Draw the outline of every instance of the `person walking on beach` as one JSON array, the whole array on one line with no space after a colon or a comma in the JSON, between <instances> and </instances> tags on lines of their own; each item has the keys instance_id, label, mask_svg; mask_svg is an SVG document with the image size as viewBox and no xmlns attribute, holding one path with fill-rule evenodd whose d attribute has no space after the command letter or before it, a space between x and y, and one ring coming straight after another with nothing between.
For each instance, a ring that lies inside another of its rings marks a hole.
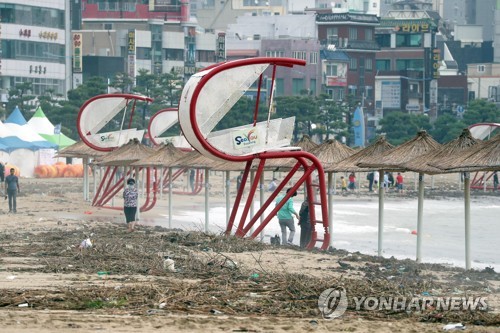
<instances>
[{"instance_id":1,"label":"person walking on beach","mask_svg":"<svg viewBox=\"0 0 500 333\"><path fill-rule=\"evenodd\" d=\"M270 192L274 191L277 187L277 180L278 179L274 178L273 179L268 186L268 189L266 189Z\"/></svg>"},{"instance_id":2,"label":"person walking on beach","mask_svg":"<svg viewBox=\"0 0 500 333\"><path fill-rule=\"evenodd\" d=\"M299 221L298 223L301 228L300 237L300 247L305 249L311 240L311 232L312 232L310 220L309 209L309 204L308 199L304 200L299 211Z\"/></svg>"},{"instance_id":3,"label":"person walking on beach","mask_svg":"<svg viewBox=\"0 0 500 333\"><path fill-rule=\"evenodd\" d=\"M282 235L282 245L293 244L293 240L295 232L295 229L293 217L294 214L298 220L299 216L293 207L293 199L298 193L295 191L287 201L280 209L277 214ZM276 206L282 201L286 194L282 194L277 197L276 202ZM291 230L289 236L287 239L287 229ZM291 190L290 188L286 190L287 195Z\"/></svg>"},{"instance_id":4,"label":"person walking on beach","mask_svg":"<svg viewBox=\"0 0 500 333\"><path fill-rule=\"evenodd\" d=\"M344 176L341 176L341 192L343 193L347 192L347 182Z\"/></svg>"},{"instance_id":5,"label":"person walking on beach","mask_svg":"<svg viewBox=\"0 0 500 333\"><path fill-rule=\"evenodd\" d=\"M356 179L354 172L351 172L349 176L349 183L348 187L350 190L354 190L356 187L355 183Z\"/></svg>"},{"instance_id":6,"label":"person walking on beach","mask_svg":"<svg viewBox=\"0 0 500 333\"><path fill-rule=\"evenodd\" d=\"M0 183L4 182L5 172L5 167L3 163L1 161L0 164Z\"/></svg>"},{"instance_id":7,"label":"person walking on beach","mask_svg":"<svg viewBox=\"0 0 500 333\"><path fill-rule=\"evenodd\" d=\"M403 192L403 177L399 171L397 174L396 181L396 186L397 190L401 195Z\"/></svg>"},{"instance_id":8,"label":"person walking on beach","mask_svg":"<svg viewBox=\"0 0 500 333\"><path fill-rule=\"evenodd\" d=\"M240 187L242 182L243 172L239 172L241 173L237 176L236 183L236 190L239 191Z\"/></svg>"},{"instance_id":9,"label":"person walking on beach","mask_svg":"<svg viewBox=\"0 0 500 333\"><path fill-rule=\"evenodd\" d=\"M379 171L374 171L374 182L375 192L377 192L377 190L379 187L379 180L380 176Z\"/></svg>"},{"instance_id":10,"label":"person walking on beach","mask_svg":"<svg viewBox=\"0 0 500 333\"><path fill-rule=\"evenodd\" d=\"M16 169L12 168L10 169L10 173L5 179L5 192L8 198L9 209L9 213L17 213L17 194L20 193L19 180L18 178L15 174L15 170Z\"/></svg>"},{"instance_id":11,"label":"person walking on beach","mask_svg":"<svg viewBox=\"0 0 500 333\"><path fill-rule=\"evenodd\" d=\"M493 174L493 191L496 191L498 187L499 183L499 179L498 176L497 171L494 171Z\"/></svg>"},{"instance_id":12,"label":"person walking on beach","mask_svg":"<svg viewBox=\"0 0 500 333\"><path fill-rule=\"evenodd\" d=\"M195 176L195 171L194 169L190 169L189 172L189 179L191 191L194 192Z\"/></svg>"},{"instance_id":13,"label":"person walking on beach","mask_svg":"<svg viewBox=\"0 0 500 333\"><path fill-rule=\"evenodd\" d=\"M128 233L134 231L135 225L137 223L136 218L138 202L138 191L135 185L135 181L132 177L127 180L127 185L123 193L124 203L124 212L128 229Z\"/></svg>"},{"instance_id":14,"label":"person walking on beach","mask_svg":"<svg viewBox=\"0 0 500 333\"><path fill-rule=\"evenodd\" d=\"M372 171L367 174L367 179L369 182L369 192L373 192L374 175L374 172Z\"/></svg>"}]
</instances>

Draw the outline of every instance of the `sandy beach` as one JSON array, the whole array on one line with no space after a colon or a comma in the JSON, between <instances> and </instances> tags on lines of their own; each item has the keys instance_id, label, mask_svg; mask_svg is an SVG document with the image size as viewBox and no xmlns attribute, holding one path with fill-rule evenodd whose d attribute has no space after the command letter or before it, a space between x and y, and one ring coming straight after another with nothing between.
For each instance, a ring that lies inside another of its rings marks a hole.
<instances>
[{"instance_id":1,"label":"sandy beach","mask_svg":"<svg viewBox=\"0 0 500 333\"><path fill-rule=\"evenodd\" d=\"M122 211L93 207L82 198L81 179L66 178L62 179L22 179L17 214L8 214L6 201L0 202L0 320L3 332L86 332L93 331L116 332L156 331L167 332L325 332L340 331L363 332L436 332L451 323L460 323L477 332L498 332L500 325L500 276L492 269L465 271L461 268L432 264L417 264L412 260L400 260L335 249L325 252L301 250L297 247L276 247L269 244L199 231L164 228L166 196L158 202L158 207L141 215L141 224L136 232L127 234ZM483 298L488 305L486 310L442 310L431 304L401 311L390 309L370 309L368 302L358 310L356 301L363 297L376 299L402 297L420 299L424 297ZM347 308L343 316L326 320L318 308L318 297L327 288L343 288L347 294ZM175 210L198 209L204 202L203 193L196 196L174 195ZM215 188L211 200L223 202L222 190ZM79 250L79 244L89 236L94 246ZM174 260L175 268L164 264L166 259Z\"/></svg>"}]
</instances>

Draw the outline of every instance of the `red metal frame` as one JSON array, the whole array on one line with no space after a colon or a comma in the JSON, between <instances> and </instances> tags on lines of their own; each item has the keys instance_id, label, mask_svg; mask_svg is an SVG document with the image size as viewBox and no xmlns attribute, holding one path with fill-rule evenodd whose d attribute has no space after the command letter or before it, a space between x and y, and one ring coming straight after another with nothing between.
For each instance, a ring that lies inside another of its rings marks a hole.
<instances>
[{"instance_id":1,"label":"red metal frame","mask_svg":"<svg viewBox=\"0 0 500 333\"><path fill-rule=\"evenodd\" d=\"M87 105L91 103L96 100L104 98L113 97L122 97L127 99L127 107L130 100L134 100L134 105L131 114L131 118L133 114L135 109L135 104L137 100L145 101L147 102L151 102L154 100L149 97L131 94L103 94L91 98L84 103L80 109L77 118L77 127L78 133L83 142L88 146L98 151L103 151L108 152L113 150L117 147L100 147L93 144L89 142L86 138L90 133L83 133L80 123L81 117ZM131 125L129 121L129 127ZM96 134L95 132L91 134Z\"/></svg>"},{"instance_id":2,"label":"red metal frame","mask_svg":"<svg viewBox=\"0 0 500 333\"><path fill-rule=\"evenodd\" d=\"M149 122L148 124L148 128L147 128L150 138L151 142L156 146L157 146L161 143L155 141L153 137L151 135L151 126L155 119L157 117L161 114L167 112L178 112L178 108L170 107L172 108L168 108L162 109L157 112L151 117Z\"/></svg>"},{"instance_id":3,"label":"red metal frame","mask_svg":"<svg viewBox=\"0 0 500 333\"><path fill-rule=\"evenodd\" d=\"M305 172L293 186L291 190L263 221L259 227L249 236L254 239L269 222L288 199L302 184L306 183L308 198L310 207L320 206L322 221L317 221L315 214L315 209L309 209L312 229L312 240L307 246L308 250L313 248L317 242L322 242L321 249L327 249L330 241L330 232L328 228L328 213L325 181L323 168L319 160L312 154L302 151L279 151L255 153L251 155L239 156L228 155L212 147L202 134L196 121L196 106L199 95L204 86L212 77L225 70L243 66L268 63L273 66L272 83L275 79L277 66L290 67L297 65L303 66L307 63L302 60L287 58L251 58L223 63L213 67L200 80L194 89L189 106L189 117L193 132L201 145L208 153L218 158L235 162L247 162L240 187L235 200L226 231L227 235L231 234L251 166L254 159L260 159L259 165L254 182L250 186L250 191L235 233L236 237L244 237L269 206L273 203L276 197L301 166ZM262 173L267 159L282 159L284 158L294 158L298 161L295 166L247 224L246 219ZM316 169L318 173L319 183L319 200L316 200L316 196L312 188L311 174ZM318 223L322 224L324 231L323 239L318 238L316 227ZM257 96L260 96L262 75L259 81ZM258 111L258 102L254 112L254 119L256 119Z\"/></svg>"}]
</instances>

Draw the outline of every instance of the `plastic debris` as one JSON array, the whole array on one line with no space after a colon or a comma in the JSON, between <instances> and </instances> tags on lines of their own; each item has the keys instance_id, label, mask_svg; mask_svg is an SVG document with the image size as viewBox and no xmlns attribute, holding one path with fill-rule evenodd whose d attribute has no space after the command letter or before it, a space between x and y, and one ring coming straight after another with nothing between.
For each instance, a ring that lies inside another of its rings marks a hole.
<instances>
[{"instance_id":1,"label":"plastic debris","mask_svg":"<svg viewBox=\"0 0 500 333\"><path fill-rule=\"evenodd\" d=\"M17 276L11 275L12 276L7 276L6 279L11 280L13 280L17 278Z\"/></svg>"},{"instance_id":2,"label":"plastic debris","mask_svg":"<svg viewBox=\"0 0 500 333\"><path fill-rule=\"evenodd\" d=\"M166 259L165 259L163 263L164 269L171 272L175 272L176 271L175 267L175 263L173 259L168 258Z\"/></svg>"},{"instance_id":3,"label":"plastic debris","mask_svg":"<svg viewBox=\"0 0 500 333\"><path fill-rule=\"evenodd\" d=\"M160 303L159 305L160 310L161 309L165 308L166 304L164 301L163 303Z\"/></svg>"},{"instance_id":4,"label":"plastic debris","mask_svg":"<svg viewBox=\"0 0 500 333\"><path fill-rule=\"evenodd\" d=\"M461 323L452 323L445 325L443 328L443 330L447 331L450 330L464 330L467 328Z\"/></svg>"},{"instance_id":5,"label":"plastic debris","mask_svg":"<svg viewBox=\"0 0 500 333\"><path fill-rule=\"evenodd\" d=\"M21 303L23 304L19 304L18 307L27 307L30 305L27 303Z\"/></svg>"},{"instance_id":6,"label":"plastic debris","mask_svg":"<svg viewBox=\"0 0 500 333\"><path fill-rule=\"evenodd\" d=\"M211 313L215 315L220 315L224 313L215 309L211 309L210 312Z\"/></svg>"},{"instance_id":7,"label":"plastic debris","mask_svg":"<svg viewBox=\"0 0 500 333\"><path fill-rule=\"evenodd\" d=\"M91 238L87 238L85 239L81 242L79 247L81 248L79 249L90 248L92 247L92 243L90 239Z\"/></svg>"}]
</instances>

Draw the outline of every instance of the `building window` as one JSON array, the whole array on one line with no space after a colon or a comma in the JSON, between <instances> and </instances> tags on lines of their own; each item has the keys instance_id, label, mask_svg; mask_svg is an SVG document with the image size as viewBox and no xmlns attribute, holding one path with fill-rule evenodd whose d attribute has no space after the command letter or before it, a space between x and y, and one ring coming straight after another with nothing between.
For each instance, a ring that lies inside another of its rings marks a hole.
<instances>
[{"instance_id":1,"label":"building window","mask_svg":"<svg viewBox=\"0 0 500 333\"><path fill-rule=\"evenodd\" d=\"M375 39L378 45L382 48L387 48L391 47L391 34L376 34Z\"/></svg>"},{"instance_id":2,"label":"building window","mask_svg":"<svg viewBox=\"0 0 500 333\"><path fill-rule=\"evenodd\" d=\"M353 40L357 40L358 38L358 32L357 28L349 28L349 39Z\"/></svg>"},{"instance_id":3,"label":"building window","mask_svg":"<svg viewBox=\"0 0 500 333\"><path fill-rule=\"evenodd\" d=\"M478 65L477 68L477 72L480 73L484 73L485 71L485 65Z\"/></svg>"},{"instance_id":4,"label":"building window","mask_svg":"<svg viewBox=\"0 0 500 333\"><path fill-rule=\"evenodd\" d=\"M422 45L422 35L423 34L420 33L416 34L397 34L396 37L396 47L421 47Z\"/></svg>"},{"instance_id":5,"label":"building window","mask_svg":"<svg viewBox=\"0 0 500 333\"><path fill-rule=\"evenodd\" d=\"M281 78L277 78L275 81L275 92L276 96L284 96L285 91L284 90L284 80Z\"/></svg>"},{"instance_id":6,"label":"building window","mask_svg":"<svg viewBox=\"0 0 500 333\"><path fill-rule=\"evenodd\" d=\"M315 96L316 94L316 84L317 80L315 79L311 79L310 82L310 90L309 88L311 95Z\"/></svg>"},{"instance_id":7,"label":"building window","mask_svg":"<svg viewBox=\"0 0 500 333\"><path fill-rule=\"evenodd\" d=\"M368 71L372 71L373 69L373 60L374 59L369 58L365 59L365 70Z\"/></svg>"},{"instance_id":8,"label":"building window","mask_svg":"<svg viewBox=\"0 0 500 333\"><path fill-rule=\"evenodd\" d=\"M422 71L424 68L424 64L423 59L397 59L396 62L396 70L413 70Z\"/></svg>"},{"instance_id":9,"label":"building window","mask_svg":"<svg viewBox=\"0 0 500 333\"><path fill-rule=\"evenodd\" d=\"M378 59L380 60L376 60L376 69L382 71L387 71L391 70L391 60L389 59Z\"/></svg>"},{"instance_id":10,"label":"building window","mask_svg":"<svg viewBox=\"0 0 500 333\"><path fill-rule=\"evenodd\" d=\"M61 29L65 29L64 18L64 10L60 10L33 6L29 6L14 4L0 4L0 15L2 23L13 23L25 26L40 26Z\"/></svg>"},{"instance_id":11,"label":"building window","mask_svg":"<svg viewBox=\"0 0 500 333\"><path fill-rule=\"evenodd\" d=\"M351 71L356 71L358 66L358 62L356 58L351 58L350 61L350 66L349 66Z\"/></svg>"},{"instance_id":12,"label":"building window","mask_svg":"<svg viewBox=\"0 0 500 333\"><path fill-rule=\"evenodd\" d=\"M337 76L337 65L331 64L327 64L326 67L326 76Z\"/></svg>"},{"instance_id":13,"label":"building window","mask_svg":"<svg viewBox=\"0 0 500 333\"><path fill-rule=\"evenodd\" d=\"M284 57L284 51L274 50L269 50L271 51L266 51L266 57Z\"/></svg>"},{"instance_id":14,"label":"building window","mask_svg":"<svg viewBox=\"0 0 500 333\"><path fill-rule=\"evenodd\" d=\"M304 89L304 79L300 78L293 78L292 81L292 94L295 95L300 95Z\"/></svg>"},{"instance_id":15,"label":"building window","mask_svg":"<svg viewBox=\"0 0 500 333\"><path fill-rule=\"evenodd\" d=\"M336 44L338 40L338 28L336 27L331 27L326 29L327 35L327 43L330 44Z\"/></svg>"},{"instance_id":16,"label":"building window","mask_svg":"<svg viewBox=\"0 0 500 333\"><path fill-rule=\"evenodd\" d=\"M317 64L318 62L318 52L311 52L310 55L309 63L312 64Z\"/></svg>"},{"instance_id":17,"label":"building window","mask_svg":"<svg viewBox=\"0 0 500 333\"><path fill-rule=\"evenodd\" d=\"M302 60L307 60L306 53L305 51L292 51L292 58Z\"/></svg>"},{"instance_id":18,"label":"building window","mask_svg":"<svg viewBox=\"0 0 500 333\"><path fill-rule=\"evenodd\" d=\"M166 49L165 56L165 60L182 61L184 60L184 50L182 49Z\"/></svg>"},{"instance_id":19,"label":"building window","mask_svg":"<svg viewBox=\"0 0 500 333\"><path fill-rule=\"evenodd\" d=\"M373 40L373 30L371 29L366 28L365 31L365 40L369 41Z\"/></svg>"},{"instance_id":20,"label":"building window","mask_svg":"<svg viewBox=\"0 0 500 333\"><path fill-rule=\"evenodd\" d=\"M348 95L356 96L357 94L357 86L351 85L349 85L348 88Z\"/></svg>"},{"instance_id":21,"label":"building window","mask_svg":"<svg viewBox=\"0 0 500 333\"><path fill-rule=\"evenodd\" d=\"M136 50L136 58L142 60L151 60L151 48L137 47Z\"/></svg>"}]
</instances>

